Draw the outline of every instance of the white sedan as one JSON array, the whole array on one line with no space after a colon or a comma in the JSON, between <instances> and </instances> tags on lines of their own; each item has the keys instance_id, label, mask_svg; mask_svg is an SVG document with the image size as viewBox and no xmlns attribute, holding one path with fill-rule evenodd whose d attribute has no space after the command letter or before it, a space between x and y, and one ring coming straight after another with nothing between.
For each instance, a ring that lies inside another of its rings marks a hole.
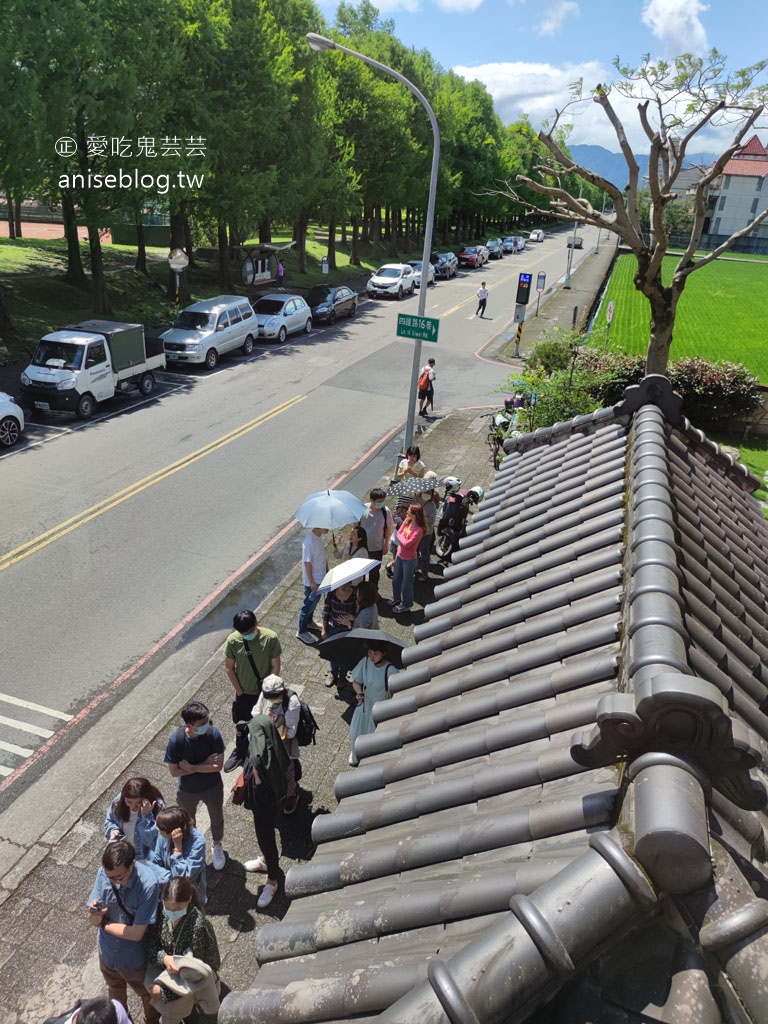
<instances>
[{"instance_id":1,"label":"white sedan","mask_svg":"<svg viewBox=\"0 0 768 1024\"><path fill-rule=\"evenodd\" d=\"M529 241L535 242L539 243L544 241L545 235L543 229L535 229L530 232L529 237Z\"/></svg>"},{"instance_id":2,"label":"white sedan","mask_svg":"<svg viewBox=\"0 0 768 1024\"><path fill-rule=\"evenodd\" d=\"M407 263L413 268L414 274L414 282L416 288L421 286L422 260L412 260ZM432 262L428 263L427 284L428 286L435 283L435 268Z\"/></svg>"},{"instance_id":3,"label":"white sedan","mask_svg":"<svg viewBox=\"0 0 768 1024\"><path fill-rule=\"evenodd\" d=\"M0 449L12 447L18 440L25 427L24 415L21 408L11 396L4 392L0 392Z\"/></svg>"}]
</instances>

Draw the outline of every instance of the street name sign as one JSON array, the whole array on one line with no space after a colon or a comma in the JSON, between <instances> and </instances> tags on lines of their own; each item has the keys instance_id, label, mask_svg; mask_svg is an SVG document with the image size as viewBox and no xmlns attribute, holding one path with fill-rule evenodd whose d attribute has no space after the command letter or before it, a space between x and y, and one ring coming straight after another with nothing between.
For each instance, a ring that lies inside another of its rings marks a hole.
<instances>
[{"instance_id":1,"label":"street name sign","mask_svg":"<svg viewBox=\"0 0 768 1024\"><path fill-rule=\"evenodd\" d=\"M408 314L397 314L397 336L427 342L437 343L439 322L438 318L424 317Z\"/></svg>"}]
</instances>

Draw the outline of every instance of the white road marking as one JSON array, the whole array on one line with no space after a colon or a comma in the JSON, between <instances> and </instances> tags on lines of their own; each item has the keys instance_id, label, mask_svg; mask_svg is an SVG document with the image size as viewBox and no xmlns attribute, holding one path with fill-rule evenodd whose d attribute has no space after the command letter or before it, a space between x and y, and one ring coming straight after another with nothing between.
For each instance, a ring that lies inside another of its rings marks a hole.
<instances>
[{"instance_id":1,"label":"white road marking","mask_svg":"<svg viewBox=\"0 0 768 1024\"><path fill-rule=\"evenodd\" d=\"M24 757L30 756L34 751L30 748L21 747L14 744L9 743L0 740L0 749Z\"/></svg>"},{"instance_id":2,"label":"white road marking","mask_svg":"<svg viewBox=\"0 0 768 1024\"><path fill-rule=\"evenodd\" d=\"M8 703L15 706L42 713L50 717L58 718L63 721L70 721L73 716L57 710L31 702L20 699L4 693L0 693L0 702Z\"/></svg>"},{"instance_id":3,"label":"white road marking","mask_svg":"<svg viewBox=\"0 0 768 1024\"><path fill-rule=\"evenodd\" d=\"M0 715L0 725L6 725L12 728L35 735L47 739L53 736L53 731L40 728L24 722L20 722Z\"/></svg>"}]
</instances>

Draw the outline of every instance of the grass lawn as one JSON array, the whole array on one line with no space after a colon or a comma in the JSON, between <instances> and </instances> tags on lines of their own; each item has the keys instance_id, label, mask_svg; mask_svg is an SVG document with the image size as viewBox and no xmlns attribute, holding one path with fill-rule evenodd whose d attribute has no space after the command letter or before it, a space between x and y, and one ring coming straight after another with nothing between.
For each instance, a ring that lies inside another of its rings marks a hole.
<instances>
[{"instance_id":1,"label":"grass lawn","mask_svg":"<svg viewBox=\"0 0 768 1024\"><path fill-rule=\"evenodd\" d=\"M0 282L4 302L16 332L8 339L0 338L0 363L25 359L43 335L61 327L93 316L90 287L78 289L62 280L66 269L66 244L63 238L46 240L22 238L17 240L0 239ZM130 246L105 244L101 247L108 278L108 292L113 309L112 319L154 326L169 326L175 310L165 293L168 278L167 249L148 248L149 272L146 277L133 269L137 249ZM327 232L310 229L307 243L307 272L299 275L296 251L288 250L283 257L286 273L286 289L303 293L316 283L337 283L366 277L382 263L421 257L421 251L392 253L383 247L360 246L362 266L352 266L349 261L349 246L336 241L337 270L327 275L322 274L322 258L327 255ZM216 261L199 260L197 266L188 272L192 302L222 294ZM233 265L233 285L225 290L245 295L238 265ZM274 231L274 243L291 241L290 229ZM81 242L81 252L86 273L90 265L87 242ZM253 238L245 245L258 243Z\"/></svg>"},{"instance_id":2,"label":"grass lawn","mask_svg":"<svg viewBox=\"0 0 768 1024\"><path fill-rule=\"evenodd\" d=\"M697 356L713 361L723 360L742 363L764 383L768 383L768 307L766 300L768 285L768 260L741 261L720 259L690 275L678 306L671 355L672 359ZM634 288L633 279L636 262L632 255L623 255L618 258L595 323L599 337L604 337L606 304L609 299L614 299L615 309L610 331L611 349L644 355L648 341L650 309L647 300ZM663 268L665 281L670 280L676 263L675 258L667 258Z\"/></svg>"}]
</instances>

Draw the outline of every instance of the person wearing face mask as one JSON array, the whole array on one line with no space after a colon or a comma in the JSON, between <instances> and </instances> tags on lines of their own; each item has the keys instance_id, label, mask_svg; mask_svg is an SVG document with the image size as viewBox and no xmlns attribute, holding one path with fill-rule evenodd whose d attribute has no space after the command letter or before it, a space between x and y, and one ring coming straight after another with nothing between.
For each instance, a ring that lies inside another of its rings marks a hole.
<instances>
[{"instance_id":1,"label":"person wearing face mask","mask_svg":"<svg viewBox=\"0 0 768 1024\"><path fill-rule=\"evenodd\" d=\"M357 766L358 762L355 752L355 741L359 736L375 732L375 723L373 717L373 708L376 703L386 698L389 693L389 679L398 669L389 662L384 646L376 646L372 641L368 647L366 656L356 664L351 673L352 683L356 698L356 705L350 724L350 735L352 750L349 759L350 766Z\"/></svg>"},{"instance_id":2,"label":"person wearing face mask","mask_svg":"<svg viewBox=\"0 0 768 1024\"><path fill-rule=\"evenodd\" d=\"M220 986L218 972L221 959L214 930L203 912L195 885L187 877L172 877L165 884L162 891L162 913L149 934L147 971L145 982L152 997L152 1004L161 1014L161 1024L177 1024L190 1015L197 1004L206 1015L218 1013Z\"/></svg>"},{"instance_id":3,"label":"person wearing face mask","mask_svg":"<svg viewBox=\"0 0 768 1024\"><path fill-rule=\"evenodd\" d=\"M364 529L367 540L368 555L372 559L381 560L394 528L394 521L392 513L386 506L384 489L379 488L371 489L369 505L360 520L360 526ZM380 566L376 566L369 574L369 581L378 589L380 574Z\"/></svg>"},{"instance_id":4,"label":"person wearing face mask","mask_svg":"<svg viewBox=\"0 0 768 1024\"><path fill-rule=\"evenodd\" d=\"M428 577L429 565L434 533L434 526L437 514L437 504L435 500L435 493L432 485L437 486L438 481L436 476L427 474L424 479L429 488L420 493L420 499L424 520L424 532L418 546L418 567L416 578L426 581Z\"/></svg>"},{"instance_id":5,"label":"person wearing face mask","mask_svg":"<svg viewBox=\"0 0 768 1024\"><path fill-rule=\"evenodd\" d=\"M204 803L209 813L212 841L212 860L214 869L222 871L226 863L226 855L222 847L224 825L223 812L224 791L221 775L224 758L224 741L218 729L211 723L208 708L201 701L192 701L183 708L181 714L184 726L174 732L168 743L164 759L172 777L178 779L177 804L187 812L193 821L200 801Z\"/></svg>"},{"instance_id":6,"label":"person wearing face mask","mask_svg":"<svg viewBox=\"0 0 768 1024\"><path fill-rule=\"evenodd\" d=\"M165 807L161 792L144 777L134 777L125 782L120 792L114 798L107 812L104 828L105 837L109 843L125 839L134 844L137 861L144 861L154 848L157 840L157 832L155 815Z\"/></svg>"},{"instance_id":7,"label":"person wearing face mask","mask_svg":"<svg viewBox=\"0 0 768 1024\"><path fill-rule=\"evenodd\" d=\"M171 877L188 877L196 886L200 903L204 905L207 898L207 886L205 862L206 858L206 845L204 836L193 824L191 817L182 807L172 806L159 812L156 819L158 834L156 844L148 859L147 863L156 873L163 884Z\"/></svg>"},{"instance_id":8,"label":"person wearing face mask","mask_svg":"<svg viewBox=\"0 0 768 1024\"><path fill-rule=\"evenodd\" d=\"M281 643L276 633L259 625L255 613L246 609L237 612L233 619L233 631L227 638L225 649L225 669L235 692L235 697L232 706L232 718L236 728L235 748L225 762L224 771L229 772L241 767L247 755L248 740L245 725L251 717L251 710L261 691L262 679L271 674L279 675L281 668Z\"/></svg>"}]
</instances>

